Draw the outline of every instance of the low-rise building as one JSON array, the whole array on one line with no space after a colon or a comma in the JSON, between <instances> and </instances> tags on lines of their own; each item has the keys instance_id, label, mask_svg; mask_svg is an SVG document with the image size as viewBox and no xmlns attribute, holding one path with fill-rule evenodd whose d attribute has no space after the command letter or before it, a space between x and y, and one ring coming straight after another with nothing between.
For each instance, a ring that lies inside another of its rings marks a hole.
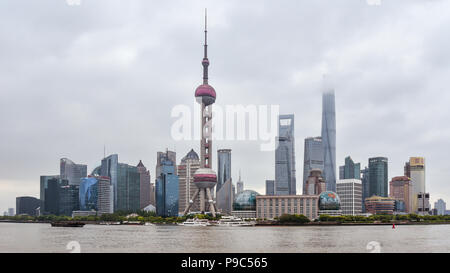
<instances>
[{"instance_id":1,"label":"low-rise building","mask_svg":"<svg viewBox=\"0 0 450 273\"><path fill-rule=\"evenodd\" d=\"M319 195L283 195L281 196L256 196L256 217L260 219L273 219L280 216L284 214L292 214L303 215L307 217L311 220L318 218L318 203Z\"/></svg>"},{"instance_id":2,"label":"low-rise building","mask_svg":"<svg viewBox=\"0 0 450 273\"><path fill-rule=\"evenodd\" d=\"M376 214L381 214L392 215L394 211L395 205L395 200L392 198L388 197L372 196L373 197L366 198L365 202L366 210L367 213Z\"/></svg>"}]
</instances>

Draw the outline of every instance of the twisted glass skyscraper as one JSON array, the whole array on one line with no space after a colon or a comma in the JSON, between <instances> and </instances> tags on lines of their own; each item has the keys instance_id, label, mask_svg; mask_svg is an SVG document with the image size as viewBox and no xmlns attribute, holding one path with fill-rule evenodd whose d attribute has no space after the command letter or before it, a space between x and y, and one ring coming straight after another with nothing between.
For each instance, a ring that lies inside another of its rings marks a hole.
<instances>
[{"instance_id":1,"label":"twisted glass skyscraper","mask_svg":"<svg viewBox=\"0 0 450 273\"><path fill-rule=\"evenodd\" d=\"M324 156L324 167L323 176L325 179L328 191L336 192L336 128L335 105L335 97L334 90L330 90L323 93L322 102L322 140Z\"/></svg>"}]
</instances>

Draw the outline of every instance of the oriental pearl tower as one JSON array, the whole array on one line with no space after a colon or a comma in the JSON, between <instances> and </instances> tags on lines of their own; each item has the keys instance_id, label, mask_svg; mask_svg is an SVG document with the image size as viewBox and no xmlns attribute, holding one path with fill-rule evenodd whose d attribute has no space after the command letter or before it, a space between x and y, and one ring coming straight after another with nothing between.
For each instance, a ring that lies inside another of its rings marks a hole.
<instances>
[{"instance_id":1,"label":"oriental pearl tower","mask_svg":"<svg viewBox=\"0 0 450 273\"><path fill-rule=\"evenodd\" d=\"M207 208L214 217L216 216L216 210L211 191L217 183L217 177L215 172L211 168L212 164L212 104L214 104L216 99L216 93L213 87L208 84L208 68L210 63L207 56L207 15L205 10L205 30L204 57L202 61L203 71L203 84L198 87L195 92L196 101L201 105L202 116L201 121L202 126L200 148L201 153L200 157L200 168L195 172L193 180L197 188L193 196L184 212L185 215L188 212L198 195L200 196L200 210L204 215ZM209 208L204 207L209 206Z\"/></svg>"}]
</instances>

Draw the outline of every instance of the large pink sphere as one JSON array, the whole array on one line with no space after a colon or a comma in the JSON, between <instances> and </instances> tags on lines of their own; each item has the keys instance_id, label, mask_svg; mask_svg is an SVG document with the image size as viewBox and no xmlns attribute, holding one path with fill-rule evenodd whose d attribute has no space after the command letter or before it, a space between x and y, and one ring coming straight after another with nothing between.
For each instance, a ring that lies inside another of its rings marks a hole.
<instances>
[{"instance_id":1,"label":"large pink sphere","mask_svg":"<svg viewBox=\"0 0 450 273\"><path fill-rule=\"evenodd\" d=\"M213 104L215 101L216 97L216 93L213 87L208 84L202 84L196 89L195 93L195 97L207 106Z\"/></svg>"}]
</instances>

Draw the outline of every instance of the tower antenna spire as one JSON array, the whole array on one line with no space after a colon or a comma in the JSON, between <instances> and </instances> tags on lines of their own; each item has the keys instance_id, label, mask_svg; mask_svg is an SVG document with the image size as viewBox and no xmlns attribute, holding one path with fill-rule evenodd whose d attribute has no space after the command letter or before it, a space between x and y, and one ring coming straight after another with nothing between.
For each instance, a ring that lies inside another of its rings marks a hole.
<instances>
[{"instance_id":1,"label":"tower antenna spire","mask_svg":"<svg viewBox=\"0 0 450 273\"><path fill-rule=\"evenodd\" d=\"M203 68L203 84L208 84L208 69L209 63L207 51L208 46L207 41L207 10L205 7L205 28L204 33L205 31L204 44L204 57L202 62Z\"/></svg>"}]
</instances>

